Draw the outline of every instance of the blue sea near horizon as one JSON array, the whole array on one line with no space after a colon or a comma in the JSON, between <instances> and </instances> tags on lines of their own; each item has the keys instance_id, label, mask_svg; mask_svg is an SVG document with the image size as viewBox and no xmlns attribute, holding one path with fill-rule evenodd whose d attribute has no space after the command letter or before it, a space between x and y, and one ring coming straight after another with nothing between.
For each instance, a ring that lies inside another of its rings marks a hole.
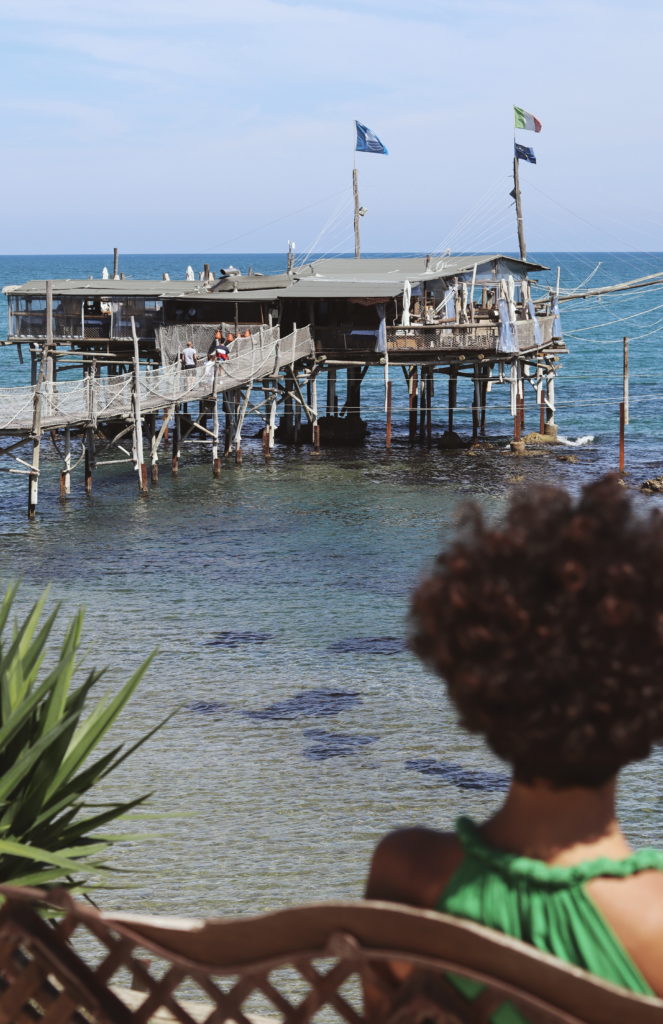
<instances>
[{"instance_id":1,"label":"blue sea near horizon","mask_svg":"<svg viewBox=\"0 0 663 1024\"><path fill-rule=\"evenodd\" d=\"M74 474L70 501L58 501L59 456L46 444L37 520L27 523L25 477L0 473L0 549L3 582L20 577L22 610L50 583L52 601L61 601L63 620L84 604L86 664L112 665L103 685L112 690L156 646L160 652L120 726L128 742L175 708L180 709L163 731L128 761L105 792L124 795L154 791L149 808L167 818L142 824L150 842L124 843L115 853L116 864L128 872L98 897L105 907L189 914L251 912L309 899L350 898L361 892L372 845L388 828L415 823L447 828L461 811L482 818L501 800L506 770L476 739L461 732L440 683L406 651L408 592L454 528L459 509L469 498L497 515L514 487L552 481L573 489L617 466L623 334L630 335L630 416L626 444L627 481L634 485L663 472L663 430L659 376L663 301L661 287L561 306L567 349L557 381L557 423L567 443L519 458L506 450L510 429L507 389L495 385L488 402L487 444L458 454L410 447L407 441L407 403L403 376L394 366L394 450L384 450L384 387L382 369L371 370L363 386L364 412L371 434L357 450L276 447L272 461L264 462L253 422L247 424L243 466L225 463L219 480L213 478L207 448L185 449L179 476L171 477L166 451L158 487L141 499L130 464L98 468L91 497L85 496L80 465ZM663 846L663 793L657 791L663 753L657 749L650 760L626 771L620 790L620 812L634 844ZM578 287L590 274L592 287L663 270L663 254L534 254L530 256L553 269L538 280L553 281L559 264L562 290ZM120 267L129 278L183 278L187 265L283 271L283 254L120 255ZM50 278L99 276L109 256L0 256L0 285ZM0 387L29 383L29 369L10 347L0 349ZM469 388L460 388L456 429L468 436L471 423ZM434 434L446 427L446 387L436 386ZM538 411L527 395L527 430L538 429ZM0 306L0 337L6 337L6 307Z\"/></svg>"}]
</instances>

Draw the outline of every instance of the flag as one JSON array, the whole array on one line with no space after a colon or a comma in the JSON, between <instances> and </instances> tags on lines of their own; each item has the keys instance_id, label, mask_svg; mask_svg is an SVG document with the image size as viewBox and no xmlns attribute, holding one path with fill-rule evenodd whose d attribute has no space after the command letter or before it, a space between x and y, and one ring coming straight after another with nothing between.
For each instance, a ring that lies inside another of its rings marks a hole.
<instances>
[{"instance_id":1,"label":"flag","mask_svg":"<svg viewBox=\"0 0 663 1024\"><path fill-rule=\"evenodd\" d=\"M541 122L532 114L514 105L514 120L515 128L540 132L542 128Z\"/></svg>"},{"instance_id":2,"label":"flag","mask_svg":"<svg viewBox=\"0 0 663 1024\"><path fill-rule=\"evenodd\" d=\"M388 150L374 132L356 120L356 143L355 150L361 152L366 152L388 155Z\"/></svg>"},{"instance_id":3,"label":"flag","mask_svg":"<svg viewBox=\"0 0 663 1024\"><path fill-rule=\"evenodd\" d=\"M536 164L536 158L533 149L516 143L514 144L515 152L515 157L520 160L524 160Z\"/></svg>"}]
</instances>

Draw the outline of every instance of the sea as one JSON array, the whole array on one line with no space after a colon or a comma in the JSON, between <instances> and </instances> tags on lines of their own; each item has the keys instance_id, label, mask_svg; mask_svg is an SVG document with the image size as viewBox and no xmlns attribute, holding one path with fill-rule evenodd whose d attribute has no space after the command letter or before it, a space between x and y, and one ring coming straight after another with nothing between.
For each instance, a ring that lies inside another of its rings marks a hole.
<instances>
[{"instance_id":1,"label":"sea","mask_svg":"<svg viewBox=\"0 0 663 1024\"><path fill-rule=\"evenodd\" d=\"M645 508L660 505L662 498L639 494L640 483L663 472L661 355L663 289L658 286L603 298L563 303L561 315L569 354L563 355L556 387L560 444L518 456L509 451L508 386L496 383L489 397L486 443L457 453L408 444L406 387L399 368L390 367L394 390L394 442L390 453L384 447L384 380L382 367L370 371L363 386L363 411L371 432L362 446L351 449L276 446L272 460L264 461L255 421L246 423L243 465L228 461L215 480L206 446L184 449L179 476L172 477L166 452L158 485L140 498L131 464L98 468L91 496L85 495L81 465L74 470L70 500L58 500L59 455L46 443L37 518L26 521L26 477L0 472L0 560L2 583L21 580L17 610L23 612L46 587L60 610L56 635L80 606L85 608L82 670L108 666L99 693L112 693L153 650L156 656L114 735L128 744L170 714L170 722L111 777L97 799L151 794L146 815L130 825L141 837L117 844L111 861L119 873L94 896L104 908L191 915L246 914L311 900L357 897L362 893L372 849L385 831L409 824L449 829L460 812L482 819L499 804L508 781L507 769L476 738L461 731L441 683L407 649L409 595L439 549L449 542L463 508L471 501L497 517L514 489L542 482L562 485L573 491L618 466L619 405L623 392L623 336L630 338L630 420L626 430L626 481ZM559 266L562 294L663 271L663 253L533 253L531 257L552 269L535 275L542 284L554 283ZM628 768L619 793L620 815L633 844L663 846L663 752L657 749L649 761ZM270 272L285 269L281 254L122 255L120 269L130 278L183 278L188 264ZM0 256L0 285L33 279L98 277L113 258L102 255ZM29 384L29 366L10 347L0 348L0 387ZM455 427L465 437L471 429L471 393L460 385ZM446 388L435 382L433 425L436 438L446 427ZM538 409L526 395L526 430L538 430ZM0 313L0 337L7 337L4 296Z\"/></svg>"}]
</instances>

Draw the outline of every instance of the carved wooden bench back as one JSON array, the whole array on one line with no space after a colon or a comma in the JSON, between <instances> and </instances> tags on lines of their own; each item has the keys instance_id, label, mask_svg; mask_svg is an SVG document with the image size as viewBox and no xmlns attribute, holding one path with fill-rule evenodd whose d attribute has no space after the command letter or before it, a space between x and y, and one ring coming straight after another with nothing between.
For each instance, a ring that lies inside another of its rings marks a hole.
<instances>
[{"instance_id":1,"label":"carved wooden bench back","mask_svg":"<svg viewBox=\"0 0 663 1024\"><path fill-rule=\"evenodd\" d=\"M364 983L380 994L384 1006L379 1024L489 1024L494 1011L508 1000L531 1024L663 1024L663 1002L627 993L491 930L440 914L371 901L309 905L250 918L205 921L101 913L61 891L48 893L0 886L0 1024L145 1024L172 1020L186 1024L255 1024L260 1021L367 1024L361 994ZM448 971L484 985L478 998L467 1000L447 976ZM388 962L409 966L397 980ZM45 903L59 913L44 916ZM142 991L127 989L132 980Z\"/></svg>"}]
</instances>

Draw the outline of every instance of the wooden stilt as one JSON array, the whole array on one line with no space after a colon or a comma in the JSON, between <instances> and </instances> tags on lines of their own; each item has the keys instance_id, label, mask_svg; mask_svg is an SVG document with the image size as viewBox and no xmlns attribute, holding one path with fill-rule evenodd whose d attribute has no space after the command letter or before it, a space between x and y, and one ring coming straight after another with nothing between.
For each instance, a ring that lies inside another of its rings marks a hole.
<instances>
[{"instance_id":1,"label":"wooden stilt","mask_svg":"<svg viewBox=\"0 0 663 1024\"><path fill-rule=\"evenodd\" d=\"M490 371L490 366L483 366L480 383L480 436L485 438L486 430L487 397L488 391L488 386Z\"/></svg>"},{"instance_id":2,"label":"wooden stilt","mask_svg":"<svg viewBox=\"0 0 663 1024\"><path fill-rule=\"evenodd\" d=\"M219 434L220 430L217 387L218 389L218 360L214 365L213 398L213 429L212 458L213 477L218 478L221 473L221 460L219 456Z\"/></svg>"},{"instance_id":3,"label":"wooden stilt","mask_svg":"<svg viewBox=\"0 0 663 1024\"><path fill-rule=\"evenodd\" d=\"M427 372L426 387L426 443L429 448L432 446L432 412L434 389L433 368L429 367Z\"/></svg>"},{"instance_id":4,"label":"wooden stilt","mask_svg":"<svg viewBox=\"0 0 663 1024\"><path fill-rule=\"evenodd\" d=\"M386 384L386 422L385 445L388 450L390 450L392 445L392 383L390 379Z\"/></svg>"},{"instance_id":5,"label":"wooden stilt","mask_svg":"<svg viewBox=\"0 0 663 1024\"><path fill-rule=\"evenodd\" d=\"M52 363L50 353L53 343L53 305L52 280L47 280L46 285L46 340L42 350L39 373L36 382L33 403L32 438L33 445L31 467L31 471L28 476L28 519L35 519L38 500L38 486L40 467L41 431L43 388L48 362ZM33 354L33 372L35 367Z\"/></svg>"},{"instance_id":6,"label":"wooden stilt","mask_svg":"<svg viewBox=\"0 0 663 1024\"><path fill-rule=\"evenodd\" d=\"M427 408L426 397L427 377L428 371L426 367L422 366L420 372L419 389L419 443L423 445L426 431L426 418Z\"/></svg>"},{"instance_id":7,"label":"wooden stilt","mask_svg":"<svg viewBox=\"0 0 663 1024\"><path fill-rule=\"evenodd\" d=\"M140 367L138 341L135 324L135 317L131 316L131 325L134 347L133 375L134 451L135 466L138 474L138 488L141 495L146 495L148 490L147 469L144 459L141 404L140 399Z\"/></svg>"},{"instance_id":8,"label":"wooden stilt","mask_svg":"<svg viewBox=\"0 0 663 1024\"><path fill-rule=\"evenodd\" d=\"M159 473L158 466L158 437L156 427L156 415L152 414L149 418L149 435L150 449L151 471L151 481L154 485L158 484L158 477Z\"/></svg>"},{"instance_id":9,"label":"wooden stilt","mask_svg":"<svg viewBox=\"0 0 663 1024\"><path fill-rule=\"evenodd\" d=\"M416 440L416 436L418 412L418 369L416 365L413 365L410 370L408 386L409 392L409 442L413 444Z\"/></svg>"},{"instance_id":10,"label":"wooden stilt","mask_svg":"<svg viewBox=\"0 0 663 1024\"><path fill-rule=\"evenodd\" d=\"M327 385L326 416L338 416L337 380L337 371L336 367L329 366L327 369Z\"/></svg>"},{"instance_id":11,"label":"wooden stilt","mask_svg":"<svg viewBox=\"0 0 663 1024\"><path fill-rule=\"evenodd\" d=\"M619 431L619 472L623 474L625 467L625 424L626 416L625 403L621 401L619 408L620 412Z\"/></svg>"},{"instance_id":12,"label":"wooden stilt","mask_svg":"<svg viewBox=\"0 0 663 1024\"><path fill-rule=\"evenodd\" d=\"M172 450L171 467L173 475L177 475L179 471L180 445L180 440L181 428L179 407L176 406L174 412L174 422L172 440Z\"/></svg>"},{"instance_id":13,"label":"wooden stilt","mask_svg":"<svg viewBox=\"0 0 663 1024\"><path fill-rule=\"evenodd\" d=\"M89 496L92 492L92 476L95 463L95 447L94 432L92 428L88 426L85 433L85 491Z\"/></svg>"},{"instance_id":14,"label":"wooden stilt","mask_svg":"<svg viewBox=\"0 0 663 1024\"><path fill-rule=\"evenodd\" d=\"M310 404L312 411L312 440L314 451L318 452L320 449L320 429L318 419L317 376L314 369L314 374L311 380L311 397Z\"/></svg>"},{"instance_id":15,"label":"wooden stilt","mask_svg":"<svg viewBox=\"0 0 663 1024\"><path fill-rule=\"evenodd\" d=\"M274 381L272 385L269 412L269 447L270 451L274 447L275 441L276 415L277 411L278 393L276 385L276 381Z\"/></svg>"},{"instance_id":16,"label":"wooden stilt","mask_svg":"<svg viewBox=\"0 0 663 1024\"><path fill-rule=\"evenodd\" d=\"M476 441L479 433L480 419L480 409L481 403L480 388L479 371L476 365L473 372L473 391L472 414L472 440Z\"/></svg>"},{"instance_id":17,"label":"wooden stilt","mask_svg":"<svg viewBox=\"0 0 663 1024\"><path fill-rule=\"evenodd\" d=\"M71 441L70 428L67 426L64 431L64 466L60 475L60 498L64 501L70 494L71 453Z\"/></svg>"},{"instance_id":18,"label":"wooden stilt","mask_svg":"<svg viewBox=\"0 0 663 1024\"><path fill-rule=\"evenodd\" d=\"M457 402L457 369L452 367L449 372L448 395L448 432L453 434L454 424L454 412Z\"/></svg>"}]
</instances>

